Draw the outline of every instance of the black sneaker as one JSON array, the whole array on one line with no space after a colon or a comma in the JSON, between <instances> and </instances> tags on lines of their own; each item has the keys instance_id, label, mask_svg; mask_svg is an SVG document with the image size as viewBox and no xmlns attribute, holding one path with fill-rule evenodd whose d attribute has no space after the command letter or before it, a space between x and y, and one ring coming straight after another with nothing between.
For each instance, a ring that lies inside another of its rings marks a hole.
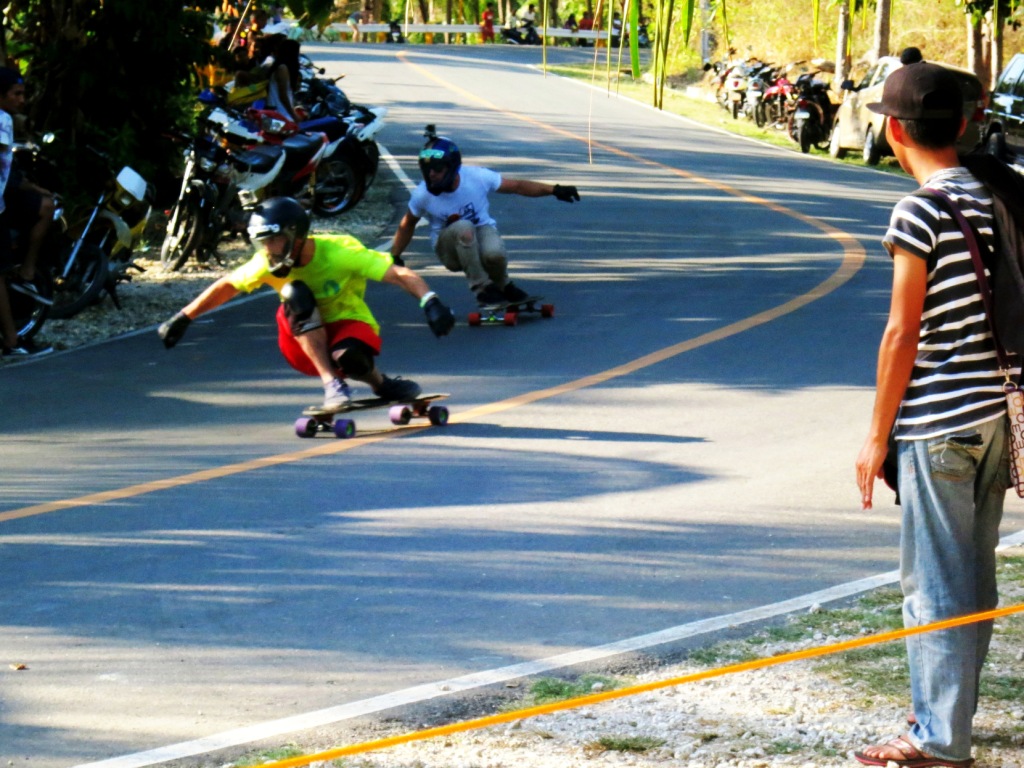
<instances>
[{"instance_id":1,"label":"black sneaker","mask_svg":"<svg viewBox=\"0 0 1024 768\"><path fill-rule=\"evenodd\" d=\"M420 386L412 380L406 380L399 376L392 378L384 375L382 385L374 392L380 398L391 401L402 401L411 400L417 397L422 391Z\"/></svg>"},{"instance_id":2,"label":"black sneaker","mask_svg":"<svg viewBox=\"0 0 1024 768\"><path fill-rule=\"evenodd\" d=\"M529 294L518 287L511 281L509 281L502 290L505 300L511 302L522 302L529 298Z\"/></svg>"},{"instance_id":3,"label":"black sneaker","mask_svg":"<svg viewBox=\"0 0 1024 768\"><path fill-rule=\"evenodd\" d=\"M3 356L7 357L25 359L43 356L54 351L52 345L36 345L32 340L19 338L18 343L13 347L3 347L2 352Z\"/></svg>"},{"instance_id":4,"label":"black sneaker","mask_svg":"<svg viewBox=\"0 0 1024 768\"><path fill-rule=\"evenodd\" d=\"M481 307L492 306L503 304L507 301L503 292L492 283L488 283L486 286L476 293L476 298L478 303Z\"/></svg>"}]
</instances>

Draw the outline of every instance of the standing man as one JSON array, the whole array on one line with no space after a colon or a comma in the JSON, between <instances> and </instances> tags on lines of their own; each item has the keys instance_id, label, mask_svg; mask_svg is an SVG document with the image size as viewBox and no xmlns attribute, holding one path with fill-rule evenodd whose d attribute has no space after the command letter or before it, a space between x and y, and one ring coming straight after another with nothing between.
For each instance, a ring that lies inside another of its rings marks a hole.
<instances>
[{"instance_id":1,"label":"standing man","mask_svg":"<svg viewBox=\"0 0 1024 768\"><path fill-rule=\"evenodd\" d=\"M503 177L495 171L477 166L463 166L460 151L452 140L428 134L428 142L419 155L419 165L424 180L413 190L408 209L398 226L390 250L395 263L402 263L401 255L412 240L417 222L425 215L430 223L432 244L441 263L450 271L464 273L481 307L526 300L530 295L513 284L508 275L505 245L489 212L488 194L494 192L532 197L553 196L561 201L570 203L581 200L576 187Z\"/></svg>"},{"instance_id":2,"label":"standing man","mask_svg":"<svg viewBox=\"0 0 1024 768\"><path fill-rule=\"evenodd\" d=\"M887 453L888 436L895 423L902 516L900 567L905 626L912 627L992 609L998 603L994 554L1008 481L1008 420L1000 370L968 247L957 221L930 196L919 191L896 204L883 243L893 258L894 274L890 313L879 351L876 398L869 433L857 459L856 470L863 508L872 508L874 483ZM907 734L854 754L865 765L970 766L972 722L978 699L979 678L992 635L992 621L907 638L913 712ZM964 129L963 100L957 80L948 70L925 61L898 68L885 82L881 101L868 107L887 116L886 136L901 166L923 186L945 192L977 231L985 246L994 247L990 193L959 161L955 144Z\"/></svg>"},{"instance_id":3,"label":"standing man","mask_svg":"<svg viewBox=\"0 0 1024 768\"><path fill-rule=\"evenodd\" d=\"M283 355L292 367L308 376L319 376L325 389L324 409L339 408L351 401L346 377L368 384L379 398L396 401L414 399L422 389L413 381L385 376L376 368L374 360L381 350L380 328L364 299L367 279L399 286L418 300L433 333L439 337L447 335L455 323L452 313L413 270L393 265L387 254L365 248L357 239L344 235L308 236L310 220L302 206L292 198L272 198L257 206L248 223L249 238L263 247L252 259L218 280L159 328L159 336L169 350L181 339L193 319L219 306L242 292L249 292L265 284L277 290L282 300L277 312L278 342Z\"/></svg>"}]
</instances>

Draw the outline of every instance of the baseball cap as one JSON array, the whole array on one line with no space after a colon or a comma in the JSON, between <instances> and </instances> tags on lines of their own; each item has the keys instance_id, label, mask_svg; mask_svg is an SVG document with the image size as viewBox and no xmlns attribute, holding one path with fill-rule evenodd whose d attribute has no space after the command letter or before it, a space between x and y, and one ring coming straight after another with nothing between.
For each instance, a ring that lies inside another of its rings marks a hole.
<instances>
[{"instance_id":1,"label":"baseball cap","mask_svg":"<svg viewBox=\"0 0 1024 768\"><path fill-rule=\"evenodd\" d=\"M964 103L960 86L955 76L942 66L928 62L918 62L903 66L888 76L884 83L881 102L870 103L866 106L871 111L899 119L946 119L963 115Z\"/></svg>"}]
</instances>

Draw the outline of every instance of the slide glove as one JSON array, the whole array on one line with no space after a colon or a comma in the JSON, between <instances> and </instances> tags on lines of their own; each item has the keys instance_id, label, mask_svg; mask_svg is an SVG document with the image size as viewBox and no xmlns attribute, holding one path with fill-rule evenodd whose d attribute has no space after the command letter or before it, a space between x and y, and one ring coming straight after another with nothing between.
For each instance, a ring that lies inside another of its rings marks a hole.
<instances>
[{"instance_id":1,"label":"slide glove","mask_svg":"<svg viewBox=\"0 0 1024 768\"><path fill-rule=\"evenodd\" d=\"M158 334L167 349L173 348L183 336L192 319L180 311L161 325L158 330Z\"/></svg>"},{"instance_id":2,"label":"slide glove","mask_svg":"<svg viewBox=\"0 0 1024 768\"><path fill-rule=\"evenodd\" d=\"M455 325L455 320L454 315L450 309L440 301L440 299L435 295L428 300L423 307L430 327L435 336L439 338L448 334Z\"/></svg>"},{"instance_id":3,"label":"slide glove","mask_svg":"<svg viewBox=\"0 0 1024 768\"><path fill-rule=\"evenodd\" d=\"M581 199L577 189L575 186L564 186L555 184L553 194L558 200L570 203L578 201Z\"/></svg>"}]
</instances>

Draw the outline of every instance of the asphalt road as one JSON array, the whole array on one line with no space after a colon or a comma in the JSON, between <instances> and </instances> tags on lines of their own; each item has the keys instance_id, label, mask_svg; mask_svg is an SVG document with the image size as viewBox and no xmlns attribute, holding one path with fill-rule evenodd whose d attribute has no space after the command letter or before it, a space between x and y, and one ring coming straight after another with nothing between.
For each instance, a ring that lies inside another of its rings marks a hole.
<instances>
[{"instance_id":1,"label":"asphalt road","mask_svg":"<svg viewBox=\"0 0 1024 768\"><path fill-rule=\"evenodd\" d=\"M859 510L852 464L868 424L876 351L887 308L890 266L878 243L894 200L914 186L909 180L747 142L526 67L540 61L537 48L360 46L306 46L311 56L337 74L351 100L390 108L382 141L409 175L427 122L458 141L466 159L514 176L578 185L581 204L495 195L491 206L507 239L516 282L556 304L556 316L506 328L458 328L445 340L433 339L415 302L391 286L371 286L371 301L385 330L381 368L451 395L452 424L443 429L393 429L382 411L357 419L365 439L298 441L291 422L320 395L318 382L292 374L275 349L272 296L241 303L196 322L180 347L167 353L150 332L0 370L4 417L0 508L0 755L6 764L58 768L128 755L347 704L421 685L596 646L770 604L895 568L899 513L883 490L874 511ZM463 279L436 266L422 230L407 259L462 317L474 307ZM1003 531L1020 532L1024 516L1014 499ZM550 59L588 54L559 48Z\"/></svg>"}]
</instances>

